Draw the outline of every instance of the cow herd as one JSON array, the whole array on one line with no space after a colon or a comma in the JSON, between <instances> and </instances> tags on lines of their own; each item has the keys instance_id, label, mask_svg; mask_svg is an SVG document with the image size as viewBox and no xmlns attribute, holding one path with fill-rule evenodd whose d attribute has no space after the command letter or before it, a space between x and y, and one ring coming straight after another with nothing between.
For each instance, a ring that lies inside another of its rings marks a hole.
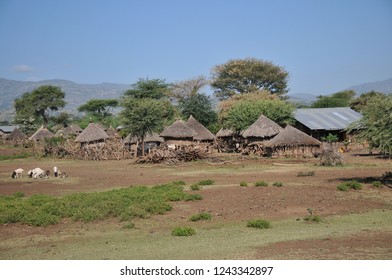
<instances>
[{"instance_id":1,"label":"cow herd","mask_svg":"<svg viewBox=\"0 0 392 280\"><path fill-rule=\"evenodd\" d=\"M51 176L50 170L44 170L38 167L27 172L27 176L30 178L38 179L39 178L43 179L47 179ZM53 168L53 173L54 177L67 178L68 174L64 171L60 171L56 166L54 167ZM19 169L14 170L11 176L14 179L18 178L22 178L24 170L21 168L17 168Z\"/></svg>"}]
</instances>

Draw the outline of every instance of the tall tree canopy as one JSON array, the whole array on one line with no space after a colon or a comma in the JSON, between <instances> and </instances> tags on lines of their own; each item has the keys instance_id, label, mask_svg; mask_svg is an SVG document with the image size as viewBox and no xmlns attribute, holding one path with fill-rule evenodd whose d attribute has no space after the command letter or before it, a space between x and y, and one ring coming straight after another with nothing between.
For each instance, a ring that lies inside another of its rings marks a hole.
<instances>
[{"instance_id":1,"label":"tall tree canopy","mask_svg":"<svg viewBox=\"0 0 392 280\"><path fill-rule=\"evenodd\" d=\"M367 104L362 110L363 118L353 125L353 128L357 128L360 127L359 134L358 134L360 138L368 140L371 148L378 148L382 152L386 154L392 155L392 95L384 96L377 96L371 99Z\"/></svg>"},{"instance_id":2,"label":"tall tree canopy","mask_svg":"<svg viewBox=\"0 0 392 280\"><path fill-rule=\"evenodd\" d=\"M111 116L110 109L118 106L118 100L116 99L91 99L86 103L80 106L79 105L78 111L81 112L85 112L103 119L104 118L108 116Z\"/></svg>"},{"instance_id":3,"label":"tall tree canopy","mask_svg":"<svg viewBox=\"0 0 392 280\"><path fill-rule=\"evenodd\" d=\"M377 92L373 91L365 93L362 94L358 97L350 101L349 106L350 104L351 109L352 109L358 112L362 112L367 106L368 103L372 101L371 100L379 98L382 98L386 96L384 93Z\"/></svg>"},{"instance_id":4,"label":"tall tree canopy","mask_svg":"<svg viewBox=\"0 0 392 280\"><path fill-rule=\"evenodd\" d=\"M318 99L312 105L313 108L323 108L344 107L349 107L351 101L354 97L355 96L355 92L351 90L345 90L347 91L342 91L335 93L330 96L323 96L321 95L317 97Z\"/></svg>"},{"instance_id":5,"label":"tall tree canopy","mask_svg":"<svg viewBox=\"0 0 392 280\"><path fill-rule=\"evenodd\" d=\"M165 80L157 79L151 79L153 80L145 79L139 79L137 83L133 85L134 87L133 89L127 90L124 94L124 96L127 96L135 98L142 98L161 99L169 95L169 84L166 83Z\"/></svg>"},{"instance_id":6,"label":"tall tree canopy","mask_svg":"<svg viewBox=\"0 0 392 280\"><path fill-rule=\"evenodd\" d=\"M200 93L201 89L209 84L209 81L203 76L199 76L199 77L175 83L170 86L170 97L171 99L179 101L185 98L187 98L193 95L198 94Z\"/></svg>"},{"instance_id":7,"label":"tall tree canopy","mask_svg":"<svg viewBox=\"0 0 392 280\"><path fill-rule=\"evenodd\" d=\"M211 98L205 94L195 93L179 100L179 108L184 118L188 119L191 114L196 119L205 126L209 126L214 124L217 120L217 114L214 110L212 103Z\"/></svg>"},{"instance_id":8,"label":"tall tree canopy","mask_svg":"<svg viewBox=\"0 0 392 280\"><path fill-rule=\"evenodd\" d=\"M261 90L266 90L272 94L275 94L283 98L288 91L287 86L288 72L282 67L275 65L271 62L253 58L249 58L245 59L241 59L231 60L224 64L216 66L212 69L212 80L211 85L214 90L215 95L221 100L227 99L235 95L249 93Z\"/></svg>"},{"instance_id":9,"label":"tall tree canopy","mask_svg":"<svg viewBox=\"0 0 392 280\"><path fill-rule=\"evenodd\" d=\"M31 92L24 93L21 98L15 99L14 103L14 107L16 112L16 117L15 119L16 123L22 124L34 117L36 122L42 121L43 125L46 127L49 121L50 111L56 111L65 106L65 94L59 87L55 86L47 85L43 85L36 89Z\"/></svg>"},{"instance_id":10,"label":"tall tree canopy","mask_svg":"<svg viewBox=\"0 0 392 280\"><path fill-rule=\"evenodd\" d=\"M285 101L277 99L255 99L251 100L241 100L236 102L220 111L219 116L220 121L223 127L231 129L235 131L240 131L245 129L255 122L260 116L262 114L281 125L290 124L293 120L293 113L294 109L293 105Z\"/></svg>"}]
</instances>

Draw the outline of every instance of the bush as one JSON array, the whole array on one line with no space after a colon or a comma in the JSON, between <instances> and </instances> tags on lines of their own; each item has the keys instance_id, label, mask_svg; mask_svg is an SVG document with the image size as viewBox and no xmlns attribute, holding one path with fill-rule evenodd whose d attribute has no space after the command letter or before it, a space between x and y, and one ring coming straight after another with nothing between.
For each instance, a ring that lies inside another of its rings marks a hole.
<instances>
[{"instance_id":1,"label":"bush","mask_svg":"<svg viewBox=\"0 0 392 280\"><path fill-rule=\"evenodd\" d=\"M297 176L298 177L313 176L315 176L315 172L314 171L302 172L302 171L298 173Z\"/></svg>"},{"instance_id":2,"label":"bush","mask_svg":"<svg viewBox=\"0 0 392 280\"><path fill-rule=\"evenodd\" d=\"M202 200L203 196L202 198L202 195L198 194L189 194L185 195L185 196L183 200L185 201L189 201Z\"/></svg>"},{"instance_id":3,"label":"bush","mask_svg":"<svg viewBox=\"0 0 392 280\"><path fill-rule=\"evenodd\" d=\"M274 181L273 186L278 187L282 187L283 185L283 183L279 181L276 182L275 183Z\"/></svg>"},{"instance_id":4,"label":"bush","mask_svg":"<svg viewBox=\"0 0 392 280\"><path fill-rule=\"evenodd\" d=\"M193 228L187 227L178 227L174 229L171 234L175 236L188 236L195 235L196 233L196 232Z\"/></svg>"},{"instance_id":5,"label":"bush","mask_svg":"<svg viewBox=\"0 0 392 280\"><path fill-rule=\"evenodd\" d=\"M192 216L191 216L189 220L193 222L195 222L201 220L211 220L211 214L205 212L201 212L203 213L196 214Z\"/></svg>"},{"instance_id":6,"label":"bush","mask_svg":"<svg viewBox=\"0 0 392 280\"><path fill-rule=\"evenodd\" d=\"M314 215L310 215L304 218L305 221L316 222L318 223L323 221L322 220L320 216Z\"/></svg>"},{"instance_id":7,"label":"bush","mask_svg":"<svg viewBox=\"0 0 392 280\"><path fill-rule=\"evenodd\" d=\"M198 182L197 184L200 186L212 185L214 184L214 180L208 179L207 180L203 180Z\"/></svg>"},{"instance_id":8,"label":"bush","mask_svg":"<svg viewBox=\"0 0 392 280\"><path fill-rule=\"evenodd\" d=\"M131 229L135 228L135 224L134 224L130 222L131 223L127 223L123 225L123 229Z\"/></svg>"},{"instance_id":9,"label":"bush","mask_svg":"<svg viewBox=\"0 0 392 280\"><path fill-rule=\"evenodd\" d=\"M267 187L268 186L268 182L264 181L258 181L256 182L255 183L255 187Z\"/></svg>"},{"instance_id":10,"label":"bush","mask_svg":"<svg viewBox=\"0 0 392 280\"><path fill-rule=\"evenodd\" d=\"M337 188L340 191L348 191L351 187L351 189L358 190L362 189L362 185L358 182L353 180L352 181L348 181L338 185Z\"/></svg>"},{"instance_id":11,"label":"bush","mask_svg":"<svg viewBox=\"0 0 392 280\"><path fill-rule=\"evenodd\" d=\"M193 184L190 186L191 190L200 190L201 189L200 185L196 183L197 184Z\"/></svg>"},{"instance_id":12,"label":"bush","mask_svg":"<svg viewBox=\"0 0 392 280\"><path fill-rule=\"evenodd\" d=\"M382 188L383 186L381 182L379 181L373 181L372 184L372 186L378 188Z\"/></svg>"},{"instance_id":13,"label":"bush","mask_svg":"<svg viewBox=\"0 0 392 280\"><path fill-rule=\"evenodd\" d=\"M240 181L240 186L247 187L248 185L248 183L244 181L242 181L241 183Z\"/></svg>"},{"instance_id":14,"label":"bush","mask_svg":"<svg viewBox=\"0 0 392 280\"><path fill-rule=\"evenodd\" d=\"M271 226L269 222L265 220L261 219L257 220L253 220L249 221L248 220L247 227L250 227L262 229L266 229L271 228Z\"/></svg>"}]
</instances>

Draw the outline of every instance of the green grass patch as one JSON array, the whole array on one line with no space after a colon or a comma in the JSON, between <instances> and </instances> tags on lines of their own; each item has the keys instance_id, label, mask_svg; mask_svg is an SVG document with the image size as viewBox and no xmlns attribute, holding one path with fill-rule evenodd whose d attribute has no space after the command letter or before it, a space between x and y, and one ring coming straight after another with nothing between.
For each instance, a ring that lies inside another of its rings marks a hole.
<instances>
[{"instance_id":1,"label":"green grass patch","mask_svg":"<svg viewBox=\"0 0 392 280\"><path fill-rule=\"evenodd\" d=\"M242 181L241 183L240 181L240 186L247 187L248 185L248 183L244 181Z\"/></svg>"},{"instance_id":2,"label":"green grass patch","mask_svg":"<svg viewBox=\"0 0 392 280\"><path fill-rule=\"evenodd\" d=\"M307 221L319 223L323 221L322 220L320 216L316 215L310 215L306 217L305 216L304 220Z\"/></svg>"},{"instance_id":3,"label":"green grass patch","mask_svg":"<svg viewBox=\"0 0 392 280\"><path fill-rule=\"evenodd\" d=\"M201 220L211 220L211 214L204 212L196 214L192 216L191 216L189 220L193 222L195 222Z\"/></svg>"},{"instance_id":4,"label":"green grass patch","mask_svg":"<svg viewBox=\"0 0 392 280\"><path fill-rule=\"evenodd\" d=\"M197 183L199 186L203 186L212 185L215 183L214 180L208 179L206 180L202 180Z\"/></svg>"},{"instance_id":5,"label":"green grass patch","mask_svg":"<svg viewBox=\"0 0 392 280\"><path fill-rule=\"evenodd\" d=\"M196 182L194 185L193 183L190 187L191 190L201 190L202 187L198 184Z\"/></svg>"},{"instance_id":6,"label":"green grass patch","mask_svg":"<svg viewBox=\"0 0 392 280\"><path fill-rule=\"evenodd\" d=\"M275 183L274 181L273 186L278 187L282 187L284 184L282 182L278 181L276 182Z\"/></svg>"},{"instance_id":7,"label":"green grass patch","mask_svg":"<svg viewBox=\"0 0 392 280\"><path fill-rule=\"evenodd\" d=\"M247 227L251 227L261 229L266 229L271 228L271 224L267 220L259 219L258 220L254 220L248 221L247 226Z\"/></svg>"},{"instance_id":8,"label":"green grass patch","mask_svg":"<svg viewBox=\"0 0 392 280\"><path fill-rule=\"evenodd\" d=\"M268 182L264 181L258 181L256 182L255 183L255 187L267 187L268 186Z\"/></svg>"},{"instance_id":9,"label":"green grass patch","mask_svg":"<svg viewBox=\"0 0 392 280\"><path fill-rule=\"evenodd\" d=\"M196 232L193 228L189 227L178 227L174 229L171 234L175 236L188 236L195 235L196 233Z\"/></svg>"},{"instance_id":10,"label":"green grass patch","mask_svg":"<svg viewBox=\"0 0 392 280\"><path fill-rule=\"evenodd\" d=\"M32 154L28 153L21 153L23 154L9 155L0 155L0 161L9 160L25 158L28 158L32 156Z\"/></svg>"},{"instance_id":11,"label":"green grass patch","mask_svg":"<svg viewBox=\"0 0 392 280\"><path fill-rule=\"evenodd\" d=\"M34 195L28 198L24 198L21 194L15 194L11 196L0 196L0 224L13 223L20 223L35 226L47 226L53 224L57 224L62 218L69 218L75 221L80 221L87 222L117 217L122 221L129 221L136 217L141 218L147 218L153 215L159 215L172 210L171 201L190 201L203 199L201 195L191 195L184 192L183 187L175 183L160 185L149 188L144 186L127 188L96 193L77 193L58 198L46 195Z\"/></svg>"},{"instance_id":12,"label":"green grass patch","mask_svg":"<svg viewBox=\"0 0 392 280\"><path fill-rule=\"evenodd\" d=\"M302 171L298 173L297 176L298 177L314 176L315 176L315 172L314 171L310 171L304 172L306 171Z\"/></svg>"},{"instance_id":13,"label":"green grass patch","mask_svg":"<svg viewBox=\"0 0 392 280\"><path fill-rule=\"evenodd\" d=\"M383 184L379 181L373 181L372 184L372 186L378 188L382 188L383 186Z\"/></svg>"}]
</instances>

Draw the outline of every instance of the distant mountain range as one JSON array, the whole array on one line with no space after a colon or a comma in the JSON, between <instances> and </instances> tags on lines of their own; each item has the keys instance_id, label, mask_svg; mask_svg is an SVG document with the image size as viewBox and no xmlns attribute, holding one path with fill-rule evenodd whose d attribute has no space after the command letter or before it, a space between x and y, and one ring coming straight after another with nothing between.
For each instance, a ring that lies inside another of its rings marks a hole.
<instances>
[{"instance_id":1,"label":"distant mountain range","mask_svg":"<svg viewBox=\"0 0 392 280\"><path fill-rule=\"evenodd\" d=\"M24 93L29 92L42 85L51 85L58 86L66 93L65 100L68 103L64 109L72 113L76 113L79 106L91 99L99 99L118 98L127 90L132 88L132 85L110 83L92 84L79 84L71 81L63 80L47 80L36 82L17 81L0 78L0 120L8 119L13 109L13 101ZM378 82L366 83L348 88L357 92L358 95L372 90L387 93L392 93L392 78L387 80ZM295 93L289 95L289 100L291 101L309 105L316 99L316 95L304 93Z\"/></svg>"}]
</instances>

